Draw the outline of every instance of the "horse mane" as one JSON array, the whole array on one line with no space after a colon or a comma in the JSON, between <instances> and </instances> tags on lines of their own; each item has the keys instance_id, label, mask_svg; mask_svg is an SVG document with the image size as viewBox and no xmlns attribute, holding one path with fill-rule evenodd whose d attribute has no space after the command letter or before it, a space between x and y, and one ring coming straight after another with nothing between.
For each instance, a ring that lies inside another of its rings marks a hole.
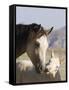
<instances>
[{"instance_id":1,"label":"horse mane","mask_svg":"<svg viewBox=\"0 0 69 90\"><path fill-rule=\"evenodd\" d=\"M24 24L17 24L16 27L16 41L22 41L20 40L24 41L24 44L26 42L28 37L30 33L30 32L34 32L36 34L32 34L37 36L34 37L38 37L38 38L42 36L43 34L47 35L46 34L42 26L40 24L40 27L38 24L34 23L31 24L26 25ZM32 27L38 27L39 26L39 28L35 29Z\"/></svg>"},{"instance_id":2,"label":"horse mane","mask_svg":"<svg viewBox=\"0 0 69 90\"><path fill-rule=\"evenodd\" d=\"M24 24L16 24L16 32L15 30L16 34L16 56L19 56L20 55L26 51L26 47L28 39L28 37L29 37L31 32L32 32L34 38L31 37L32 41L35 39L35 41L37 37L38 38L42 36L44 33L45 35L45 31L44 31L42 26L39 24L33 23L31 24L26 25ZM29 40L30 40L31 39L29 39ZM18 54L19 55L17 55L17 54Z\"/></svg>"},{"instance_id":3,"label":"horse mane","mask_svg":"<svg viewBox=\"0 0 69 90\"><path fill-rule=\"evenodd\" d=\"M16 41L18 45L21 41L25 43L26 43L27 39L28 36L30 31L29 32L29 28L28 25L21 24L17 24L16 27Z\"/></svg>"}]
</instances>

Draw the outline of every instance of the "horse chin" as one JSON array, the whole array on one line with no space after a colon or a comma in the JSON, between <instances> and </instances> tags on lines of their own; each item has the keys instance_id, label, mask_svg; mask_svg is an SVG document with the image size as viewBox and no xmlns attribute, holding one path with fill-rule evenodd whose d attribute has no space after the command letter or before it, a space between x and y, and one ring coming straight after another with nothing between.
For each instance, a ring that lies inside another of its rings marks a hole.
<instances>
[{"instance_id":1,"label":"horse chin","mask_svg":"<svg viewBox=\"0 0 69 90\"><path fill-rule=\"evenodd\" d=\"M36 72L39 74L41 74L45 72L39 69L36 69Z\"/></svg>"}]
</instances>

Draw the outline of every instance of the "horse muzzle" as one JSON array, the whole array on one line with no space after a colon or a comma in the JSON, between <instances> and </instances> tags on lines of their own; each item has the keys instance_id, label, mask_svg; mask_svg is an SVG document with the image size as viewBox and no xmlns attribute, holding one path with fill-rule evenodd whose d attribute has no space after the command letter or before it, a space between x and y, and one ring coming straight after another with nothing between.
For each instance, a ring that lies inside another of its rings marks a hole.
<instances>
[{"instance_id":1,"label":"horse muzzle","mask_svg":"<svg viewBox=\"0 0 69 90\"><path fill-rule=\"evenodd\" d=\"M41 64L37 64L36 68L35 68L37 73L41 73L39 74L44 73L45 70L43 68Z\"/></svg>"}]
</instances>

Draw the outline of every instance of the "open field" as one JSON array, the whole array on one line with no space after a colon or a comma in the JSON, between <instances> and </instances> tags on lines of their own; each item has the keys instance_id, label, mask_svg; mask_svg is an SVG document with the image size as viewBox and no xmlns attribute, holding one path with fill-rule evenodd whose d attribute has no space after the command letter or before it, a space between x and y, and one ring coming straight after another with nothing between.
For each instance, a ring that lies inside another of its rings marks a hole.
<instances>
[{"instance_id":1,"label":"open field","mask_svg":"<svg viewBox=\"0 0 69 90\"><path fill-rule=\"evenodd\" d=\"M48 76L36 74L32 72L31 71L29 75L27 72L27 74L19 71L18 72L16 68L16 82L19 83L32 82L32 81L36 82L38 81L39 82L54 81L54 80L51 80L47 79ZM66 54L65 56L66 52L65 50L61 48L57 49L51 49L49 48L47 53L46 64L51 57L51 51L53 50L55 54L56 55L60 58L61 62L60 70L59 71L60 75L57 76L60 77L61 77L61 82L62 81L66 80ZM25 52L23 55L22 55L18 58L15 60L29 60L29 58ZM55 82L56 81L60 81L59 79L56 80L55 78ZM29 81L28 79L27 81L28 77L30 77ZM34 77L34 78L33 79L33 77ZM31 79L32 77L32 80ZM25 80L25 81L24 82L24 80Z\"/></svg>"}]
</instances>

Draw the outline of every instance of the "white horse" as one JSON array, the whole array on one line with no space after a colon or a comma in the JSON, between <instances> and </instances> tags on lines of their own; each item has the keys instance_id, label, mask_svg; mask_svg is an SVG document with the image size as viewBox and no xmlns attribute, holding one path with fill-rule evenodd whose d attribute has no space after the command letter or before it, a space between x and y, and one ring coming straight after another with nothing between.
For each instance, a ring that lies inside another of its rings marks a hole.
<instances>
[{"instance_id":1,"label":"white horse","mask_svg":"<svg viewBox=\"0 0 69 90\"><path fill-rule=\"evenodd\" d=\"M16 82L19 83L29 83L33 82L31 83L39 82L43 82L56 81L60 81L61 80L59 70L60 65L59 60L59 58L55 58L54 55L54 53L52 53L52 56L50 60L49 64L46 65L46 69L48 69L47 72L45 72L41 74L37 73L34 65L31 61L32 60L17 60L16 63L16 75L17 73L16 78Z\"/></svg>"},{"instance_id":2,"label":"white horse","mask_svg":"<svg viewBox=\"0 0 69 90\"><path fill-rule=\"evenodd\" d=\"M54 52L52 51L51 55L51 59L49 61L46 65L46 67L47 71L48 69L47 74L52 74L54 78L56 75L57 71L59 71L60 65L60 61L59 57L55 56Z\"/></svg>"}]
</instances>

